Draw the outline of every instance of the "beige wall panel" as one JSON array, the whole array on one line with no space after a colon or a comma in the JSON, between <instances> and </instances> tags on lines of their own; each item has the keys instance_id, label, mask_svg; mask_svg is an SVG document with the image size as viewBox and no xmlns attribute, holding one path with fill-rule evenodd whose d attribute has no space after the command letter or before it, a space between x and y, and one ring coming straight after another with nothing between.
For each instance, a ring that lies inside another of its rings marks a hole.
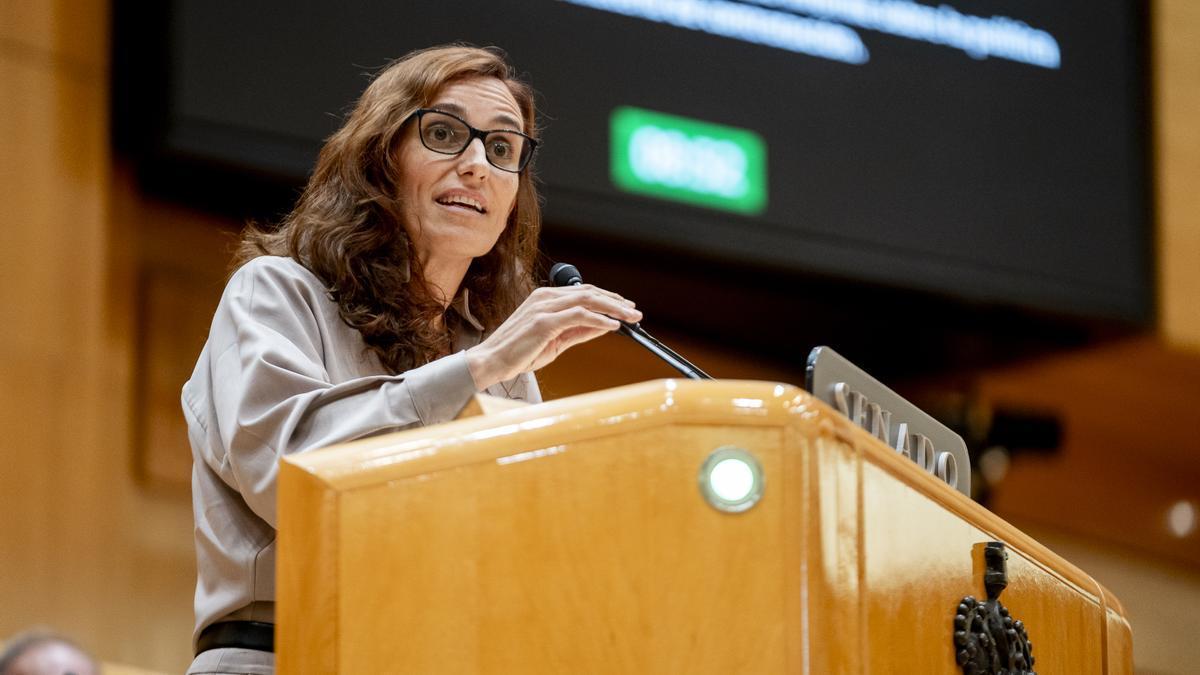
<instances>
[{"instance_id":1,"label":"beige wall panel","mask_svg":"<svg viewBox=\"0 0 1200 675\"><path fill-rule=\"evenodd\" d=\"M79 293L100 292L105 246L103 223L108 173L106 100L103 90L41 66L6 59L0 60L0 138L4 139L4 161L0 163L0 197L5 205L4 227L0 229L0 240L6 263L0 267L0 311L7 315L3 334L6 345L69 357L81 336L81 321L95 321L100 315L99 294L88 300ZM95 116L76 116L77 110L98 110Z\"/></svg>"},{"instance_id":2,"label":"beige wall panel","mask_svg":"<svg viewBox=\"0 0 1200 675\"><path fill-rule=\"evenodd\" d=\"M0 12L0 203L6 204L0 225L0 385L0 494L4 495L5 517L0 520L0 639L35 624L49 625L72 636L103 659L180 673L189 660L190 598L194 567L187 496L160 497L134 487L129 425L133 347L131 276L125 273L135 253L129 229L110 222L111 159L108 144L107 4L102 2L2 2Z\"/></svg>"},{"instance_id":3,"label":"beige wall panel","mask_svg":"<svg viewBox=\"0 0 1200 675\"><path fill-rule=\"evenodd\" d=\"M36 51L14 49L6 37L0 56L0 138L4 159L0 166L0 203L6 204L0 243L5 259L0 268L0 382L0 428L6 430L0 440L0 493L5 495L6 517L0 523L6 553L0 558L0 635L37 623L48 623L77 636L93 648L117 631L104 628L111 616L109 604L125 575L114 540L122 517L120 493L114 490L126 471L125 456L108 421L122 410L108 385L109 364L122 355L106 342L102 323L106 297L107 104L103 68L31 57Z\"/></svg>"},{"instance_id":4,"label":"beige wall panel","mask_svg":"<svg viewBox=\"0 0 1200 675\"><path fill-rule=\"evenodd\" d=\"M1192 0L1159 0L1154 6L1156 100L1157 152L1158 243L1161 327L1166 337L1177 344L1200 350L1200 196L1200 98L1200 4Z\"/></svg>"},{"instance_id":5,"label":"beige wall panel","mask_svg":"<svg viewBox=\"0 0 1200 675\"><path fill-rule=\"evenodd\" d=\"M102 0L73 1L69 0L0 0L0 52L7 58L51 63L65 74L92 77L97 85L104 86L104 67L108 60L107 41L109 14L109 3Z\"/></svg>"}]
</instances>

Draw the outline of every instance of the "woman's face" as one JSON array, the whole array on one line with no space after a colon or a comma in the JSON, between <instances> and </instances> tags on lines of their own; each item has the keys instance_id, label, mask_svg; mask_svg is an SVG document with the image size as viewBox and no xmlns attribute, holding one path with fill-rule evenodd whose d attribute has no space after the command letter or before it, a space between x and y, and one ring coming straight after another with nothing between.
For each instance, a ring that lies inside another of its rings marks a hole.
<instances>
[{"instance_id":1,"label":"woman's face","mask_svg":"<svg viewBox=\"0 0 1200 675\"><path fill-rule=\"evenodd\" d=\"M419 123L414 119L409 123L400 147L401 177L398 190L403 208L405 230L416 247L421 263L425 266L479 257L490 251L503 231L515 203L519 179L518 174L496 168L487 162L482 140L476 137L460 155L440 154L426 148L419 137ZM516 101L502 81L491 77L473 77L450 83L443 88L428 107L452 113L480 130L511 129L525 131L523 118Z\"/></svg>"}]
</instances>

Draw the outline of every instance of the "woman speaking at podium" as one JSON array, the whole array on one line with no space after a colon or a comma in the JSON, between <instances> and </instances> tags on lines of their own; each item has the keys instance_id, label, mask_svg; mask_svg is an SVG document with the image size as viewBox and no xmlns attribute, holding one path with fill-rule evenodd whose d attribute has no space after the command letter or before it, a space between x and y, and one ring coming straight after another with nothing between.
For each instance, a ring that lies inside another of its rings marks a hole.
<instances>
[{"instance_id":1,"label":"woman speaking at podium","mask_svg":"<svg viewBox=\"0 0 1200 675\"><path fill-rule=\"evenodd\" d=\"M631 301L592 286L532 289L540 219L539 197L529 168L539 137L532 92L496 50L453 46L416 51L389 65L369 84L342 127L327 140L295 209L273 230L248 228L204 348L181 396L194 458L193 499L198 566L194 644L198 654L188 673L273 673L277 466L281 456L399 429L448 421L479 391L531 401L541 400L533 371L553 361L561 351L641 318Z\"/></svg>"}]
</instances>

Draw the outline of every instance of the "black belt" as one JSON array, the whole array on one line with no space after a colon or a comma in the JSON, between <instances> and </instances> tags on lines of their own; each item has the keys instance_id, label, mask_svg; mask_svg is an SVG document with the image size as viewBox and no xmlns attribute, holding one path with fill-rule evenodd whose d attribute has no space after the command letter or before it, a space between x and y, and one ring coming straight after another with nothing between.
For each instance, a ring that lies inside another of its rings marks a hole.
<instances>
[{"instance_id":1,"label":"black belt","mask_svg":"<svg viewBox=\"0 0 1200 675\"><path fill-rule=\"evenodd\" d=\"M270 623L247 621L228 621L213 624L205 628L200 634L197 644L197 654L213 649L226 648L242 648L270 652L274 652L274 625Z\"/></svg>"}]
</instances>

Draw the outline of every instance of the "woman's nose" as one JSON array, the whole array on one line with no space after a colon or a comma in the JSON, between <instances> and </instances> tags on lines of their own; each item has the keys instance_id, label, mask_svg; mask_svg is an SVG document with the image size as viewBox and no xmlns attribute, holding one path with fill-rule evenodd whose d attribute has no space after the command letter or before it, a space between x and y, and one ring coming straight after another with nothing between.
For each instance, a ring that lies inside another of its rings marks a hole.
<instances>
[{"instance_id":1,"label":"woman's nose","mask_svg":"<svg viewBox=\"0 0 1200 675\"><path fill-rule=\"evenodd\" d=\"M486 176L490 169L487 161L486 152L483 139L473 138L460 155L460 172L473 174L481 177Z\"/></svg>"}]
</instances>

